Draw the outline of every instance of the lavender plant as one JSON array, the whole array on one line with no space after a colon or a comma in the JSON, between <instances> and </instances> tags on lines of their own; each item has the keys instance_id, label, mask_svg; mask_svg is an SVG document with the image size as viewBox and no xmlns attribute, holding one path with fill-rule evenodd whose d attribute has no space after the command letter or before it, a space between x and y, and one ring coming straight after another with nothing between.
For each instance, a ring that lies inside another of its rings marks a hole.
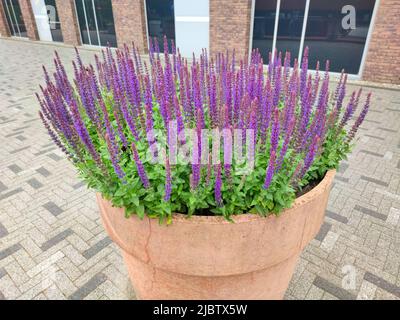
<instances>
[{"instance_id":1,"label":"lavender plant","mask_svg":"<svg viewBox=\"0 0 400 320\"><path fill-rule=\"evenodd\" d=\"M70 80L57 52L55 56L55 71L51 78L44 68L45 85L37 95L40 105L39 114L51 138L73 163L88 186L101 193L116 206L125 208L127 218L133 214L170 220L173 213L231 216L244 213L277 214L291 206L298 193L305 187L322 179L328 170L335 169L351 150L352 142L369 109L371 94L368 95L361 111L357 113L362 91L354 92L345 104L347 76L343 72L335 89L329 90L329 61L323 74L317 65L313 74L308 71L308 48L300 64L296 61L291 69L290 54L271 54L267 73L260 53L255 49L250 58L237 61L234 53L219 54L210 58L205 50L189 63L171 43L172 52L168 51L168 43L165 38L163 55L159 51L157 42L151 44L148 59L142 59L136 47L117 50L114 54L111 49L104 50L101 57L95 56L96 66L84 64L77 50L73 64L74 78Z\"/></svg>"}]
</instances>

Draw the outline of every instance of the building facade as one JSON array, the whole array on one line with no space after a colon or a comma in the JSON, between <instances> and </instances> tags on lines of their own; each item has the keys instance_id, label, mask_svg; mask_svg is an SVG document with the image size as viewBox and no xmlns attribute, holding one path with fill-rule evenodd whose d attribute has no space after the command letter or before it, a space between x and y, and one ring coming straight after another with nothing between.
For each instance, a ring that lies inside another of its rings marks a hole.
<instances>
[{"instance_id":1,"label":"building facade","mask_svg":"<svg viewBox=\"0 0 400 320\"><path fill-rule=\"evenodd\" d=\"M189 57L194 53L198 54L204 47L212 53L235 49L237 56L247 56L252 50L258 48L266 61L268 61L268 53L275 50L284 52L291 51L292 60L301 58L305 48L309 47L311 64L316 65L317 61L331 60L331 71L338 73L343 69L355 79L387 83L400 84L400 0L395 0L182 0L0 0L0 37L27 38L34 41L55 41L77 46L109 46L116 47L134 43L144 53L148 51L150 37L161 39L165 34L169 39L173 39L183 55Z\"/></svg>"}]
</instances>

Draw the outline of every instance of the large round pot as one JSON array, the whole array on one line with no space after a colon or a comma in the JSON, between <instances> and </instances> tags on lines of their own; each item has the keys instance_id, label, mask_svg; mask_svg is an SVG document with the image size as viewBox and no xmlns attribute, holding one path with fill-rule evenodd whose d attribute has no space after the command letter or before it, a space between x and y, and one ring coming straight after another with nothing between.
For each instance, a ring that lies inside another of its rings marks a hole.
<instances>
[{"instance_id":1,"label":"large round pot","mask_svg":"<svg viewBox=\"0 0 400 320\"><path fill-rule=\"evenodd\" d=\"M300 254L305 247L317 234L323 222L328 199L335 173L334 169L328 172L323 180L311 191L296 199L292 207L286 210L278 217L272 215L266 218L256 215L246 214L233 217L234 223L227 222L223 217L209 216L194 216L189 219L184 215L175 214L171 225L160 225L157 219L145 218L141 220L135 216L126 220L123 209L114 207L98 193L97 198L105 228L112 239L121 249L135 291L139 299L282 299L288 286Z\"/></svg>"}]
</instances>

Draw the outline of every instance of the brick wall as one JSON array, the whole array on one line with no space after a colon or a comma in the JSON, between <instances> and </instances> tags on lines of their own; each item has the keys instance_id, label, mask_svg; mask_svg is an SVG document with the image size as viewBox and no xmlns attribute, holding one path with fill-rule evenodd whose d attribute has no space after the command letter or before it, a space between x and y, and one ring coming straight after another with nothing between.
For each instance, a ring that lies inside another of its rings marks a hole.
<instances>
[{"instance_id":1,"label":"brick wall","mask_svg":"<svg viewBox=\"0 0 400 320\"><path fill-rule=\"evenodd\" d=\"M78 21L76 15L74 0L56 0L56 4L59 17L61 24L61 29L63 37L64 43L76 46L78 46L81 44L80 33L78 25Z\"/></svg>"},{"instance_id":2,"label":"brick wall","mask_svg":"<svg viewBox=\"0 0 400 320\"><path fill-rule=\"evenodd\" d=\"M400 0L381 0L378 10L373 31L365 64L365 66L362 78L364 80L388 83L400 84L400 13Z\"/></svg>"},{"instance_id":3,"label":"brick wall","mask_svg":"<svg viewBox=\"0 0 400 320\"><path fill-rule=\"evenodd\" d=\"M232 50L235 48L238 58L248 54L249 46L251 12L251 0L210 0L210 50L212 54L224 51L227 49Z\"/></svg>"},{"instance_id":4,"label":"brick wall","mask_svg":"<svg viewBox=\"0 0 400 320\"><path fill-rule=\"evenodd\" d=\"M19 2L24 22L27 32L28 38L31 40L39 40L38 31L37 32L37 27L30 0L19 0Z\"/></svg>"},{"instance_id":5,"label":"brick wall","mask_svg":"<svg viewBox=\"0 0 400 320\"><path fill-rule=\"evenodd\" d=\"M5 12L1 1L0 4L0 37L5 37L10 36L10 33L6 19Z\"/></svg>"},{"instance_id":6,"label":"brick wall","mask_svg":"<svg viewBox=\"0 0 400 320\"><path fill-rule=\"evenodd\" d=\"M122 47L125 43L130 46L134 42L141 52L147 52L147 46L146 23L144 12L144 0L119 0L117 1L113 1L113 12L118 46Z\"/></svg>"}]
</instances>

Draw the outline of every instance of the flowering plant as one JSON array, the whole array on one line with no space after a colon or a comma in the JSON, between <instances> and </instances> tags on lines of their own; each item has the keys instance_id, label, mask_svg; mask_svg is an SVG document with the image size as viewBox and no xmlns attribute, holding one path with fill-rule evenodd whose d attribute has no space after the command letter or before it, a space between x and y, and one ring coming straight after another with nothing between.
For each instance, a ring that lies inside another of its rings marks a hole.
<instances>
[{"instance_id":1,"label":"flowering plant","mask_svg":"<svg viewBox=\"0 0 400 320\"><path fill-rule=\"evenodd\" d=\"M232 215L245 213L276 214L289 207L303 188L322 180L326 172L337 167L350 151L351 143L369 108L371 93L367 96L366 101L355 120L350 124L360 102L362 90L353 93L345 104L347 75L343 73L333 93L329 89L329 61L323 74L317 64L315 73L308 72L308 48L299 67L296 59L291 69L291 55L271 54L266 73L260 53L255 49L249 60L236 61L235 54L218 54L211 59L205 50L189 64L173 46L170 53L166 39L162 55L156 42L150 46L149 61L142 59L135 47L112 52L109 48L103 51L101 59L96 55L96 67L83 64L78 51L74 63L74 79L70 82L59 56L56 52L54 78L44 68L46 84L37 96L41 107L39 114L52 139L76 166L82 178L116 206L125 208L127 217L133 214L170 220L172 213L222 215L229 219Z\"/></svg>"}]
</instances>

